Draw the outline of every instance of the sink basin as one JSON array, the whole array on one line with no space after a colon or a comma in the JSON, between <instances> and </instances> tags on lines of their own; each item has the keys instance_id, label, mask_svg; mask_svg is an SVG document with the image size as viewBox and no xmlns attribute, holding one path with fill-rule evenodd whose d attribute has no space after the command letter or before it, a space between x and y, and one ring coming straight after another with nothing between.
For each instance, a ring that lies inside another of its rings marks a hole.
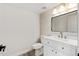
<instances>
[{"instance_id":1,"label":"sink basin","mask_svg":"<svg viewBox=\"0 0 79 59\"><path fill-rule=\"evenodd\" d=\"M43 36L43 38L47 38L48 39L57 41L65 43L70 45L77 46L77 40L69 39L60 38L57 36Z\"/></svg>"}]
</instances>

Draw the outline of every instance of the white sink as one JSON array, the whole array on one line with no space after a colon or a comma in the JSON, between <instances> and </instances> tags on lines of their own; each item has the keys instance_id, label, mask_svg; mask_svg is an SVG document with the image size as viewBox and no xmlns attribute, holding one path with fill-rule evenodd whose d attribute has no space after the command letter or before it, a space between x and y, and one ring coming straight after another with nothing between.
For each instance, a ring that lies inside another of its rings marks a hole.
<instances>
[{"instance_id":1,"label":"white sink","mask_svg":"<svg viewBox=\"0 0 79 59\"><path fill-rule=\"evenodd\" d=\"M70 45L77 46L77 40L73 39L75 40L71 39L68 39L60 38L56 36L42 36L42 38L46 38L52 40L59 41Z\"/></svg>"}]
</instances>

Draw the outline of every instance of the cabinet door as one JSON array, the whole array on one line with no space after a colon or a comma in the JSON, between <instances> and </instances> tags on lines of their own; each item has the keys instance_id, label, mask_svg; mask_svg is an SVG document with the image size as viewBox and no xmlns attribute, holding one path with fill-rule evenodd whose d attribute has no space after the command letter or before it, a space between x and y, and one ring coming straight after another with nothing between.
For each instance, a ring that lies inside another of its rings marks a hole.
<instances>
[{"instance_id":1,"label":"cabinet door","mask_svg":"<svg viewBox=\"0 0 79 59\"><path fill-rule=\"evenodd\" d=\"M68 32L77 32L77 17L78 19L77 15L77 11L67 14L67 28Z\"/></svg>"},{"instance_id":2,"label":"cabinet door","mask_svg":"<svg viewBox=\"0 0 79 59\"><path fill-rule=\"evenodd\" d=\"M60 52L57 48L46 46L44 46L44 56L65 56L65 55L61 50Z\"/></svg>"},{"instance_id":3,"label":"cabinet door","mask_svg":"<svg viewBox=\"0 0 79 59\"><path fill-rule=\"evenodd\" d=\"M44 53L44 56L50 56L50 51L49 53L50 49L46 46L44 45L43 49Z\"/></svg>"},{"instance_id":4,"label":"cabinet door","mask_svg":"<svg viewBox=\"0 0 79 59\"><path fill-rule=\"evenodd\" d=\"M60 55L64 56L62 55L67 56L75 56L76 54L76 48L78 47L74 46L61 42L52 40L51 43L51 47L55 46L55 48L57 52L57 54L55 55L62 56ZM52 44L55 43L55 45Z\"/></svg>"},{"instance_id":5,"label":"cabinet door","mask_svg":"<svg viewBox=\"0 0 79 59\"><path fill-rule=\"evenodd\" d=\"M55 49L45 45L44 48L43 52L44 50L44 56L56 56L57 53L55 51L57 50Z\"/></svg>"},{"instance_id":6,"label":"cabinet door","mask_svg":"<svg viewBox=\"0 0 79 59\"><path fill-rule=\"evenodd\" d=\"M64 55L69 56L75 56L76 54L76 47L74 46L63 43L62 42L60 47L58 47L58 50L62 52Z\"/></svg>"},{"instance_id":7,"label":"cabinet door","mask_svg":"<svg viewBox=\"0 0 79 59\"><path fill-rule=\"evenodd\" d=\"M61 47L62 44L59 42L53 40L47 39L45 39L43 46L44 55L47 56L63 56L64 54L62 50L61 51L57 49L59 48L57 47Z\"/></svg>"}]
</instances>

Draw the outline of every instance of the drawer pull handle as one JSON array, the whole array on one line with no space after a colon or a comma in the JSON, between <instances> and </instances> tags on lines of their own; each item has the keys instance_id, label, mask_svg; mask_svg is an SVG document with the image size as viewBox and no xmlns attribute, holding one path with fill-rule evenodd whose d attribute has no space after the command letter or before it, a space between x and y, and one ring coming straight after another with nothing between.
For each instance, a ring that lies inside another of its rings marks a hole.
<instances>
[{"instance_id":1,"label":"drawer pull handle","mask_svg":"<svg viewBox=\"0 0 79 59\"><path fill-rule=\"evenodd\" d=\"M51 51L54 52L54 50Z\"/></svg>"},{"instance_id":2,"label":"drawer pull handle","mask_svg":"<svg viewBox=\"0 0 79 59\"><path fill-rule=\"evenodd\" d=\"M64 47L61 48L64 49Z\"/></svg>"},{"instance_id":3,"label":"drawer pull handle","mask_svg":"<svg viewBox=\"0 0 79 59\"><path fill-rule=\"evenodd\" d=\"M48 42L47 42L48 44L50 43Z\"/></svg>"},{"instance_id":4,"label":"drawer pull handle","mask_svg":"<svg viewBox=\"0 0 79 59\"><path fill-rule=\"evenodd\" d=\"M57 54L57 52L54 53Z\"/></svg>"}]
</instances>

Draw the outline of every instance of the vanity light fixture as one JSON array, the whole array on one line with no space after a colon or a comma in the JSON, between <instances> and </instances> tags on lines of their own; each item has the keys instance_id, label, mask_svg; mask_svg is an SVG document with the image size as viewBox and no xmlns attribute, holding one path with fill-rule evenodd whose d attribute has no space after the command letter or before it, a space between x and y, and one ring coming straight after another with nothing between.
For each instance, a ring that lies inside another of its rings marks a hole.
<instances>
[{"instance_id":1,"label":"vanity light fixture","mask_svg":"<svg viewBox=\"0 0 79 59\"><path fill-rule=\"evenodd\" d=\"M64 5L60 5L58 13L60 12L64 12L66 9Z\"/></svg>"},{"instance_id":2,"label":"vanity light fixture","mask_svg":"<svg viewBox=\"0 0 79 59\"><path fill-rule=\"evenodd\" d=\"M67 7L70 9L70 8L74 8L77 7L77 3L69 3Z\"/></svg>"},{"instance_id":3,"label":"vanity light fixture","mask_svg":"<svg viewBox=\"0 0 79 59\"><path fill-rule=\"evenodd\" d=\"M65 4L63 4L59 6L53 10L53 13L54 15L60 13L60 12L64 12L65 10Z\"/></svg>"},{"instance_id":4,"label":"vanity light fixture","mask_svg":"<svg viewBox=\"0 0 79 59\"><path fill-rule=\"evenodd\" d=\"M57 14L58 12L57 8L56 10L55 8L53 11L53 14Z\"/></svg>"},{"instance_id":5,"label":"vanity light fixture","mask_svg":"<svg viewBox=\"0 0 79 59\"><path fill-rule=\"evenodd\" d=\"M55 8L52 13L54 14L52 15L58 15L69 12L69 11L73 11L74 10L77 9L77 3L65 3L63 4L62 4ZM74 8L75 8L75 9L74 9Z\"/></svg>"}]
</instances>

